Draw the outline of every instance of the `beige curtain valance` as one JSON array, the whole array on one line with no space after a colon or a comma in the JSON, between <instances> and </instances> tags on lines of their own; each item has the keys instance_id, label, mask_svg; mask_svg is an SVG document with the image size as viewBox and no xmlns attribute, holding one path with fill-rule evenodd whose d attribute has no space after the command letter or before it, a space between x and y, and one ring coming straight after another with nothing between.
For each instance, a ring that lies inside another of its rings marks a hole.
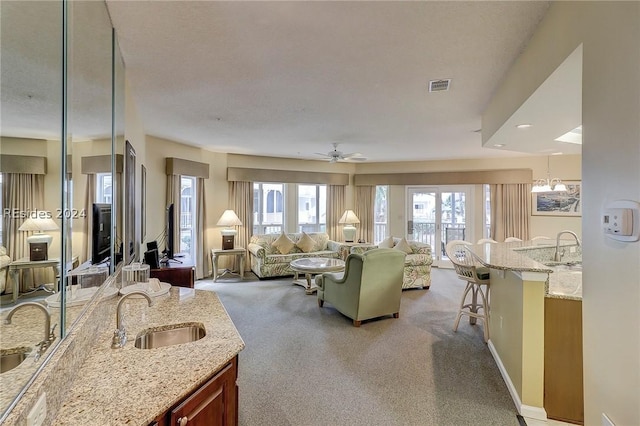
<instances>
[{"instance_id":1,"label":"beige curtain valance","mask_svg":"<svg viewBox=\"0 0 640 426\"><path fill-rule=\"evenodd\" d=\"M0 154L0 172L5 173L25 174L44 175L47 173L47 158L38 156L11 155L5 154Z\"/></svg>"},{"instance_id":2,"label":"beige curtain valance","mask_svg":"<svg viewBox=\"0 0 640 426\"><path fill-rule=\"evenodd\" d=\"M86 156L81 158L81 174L88 174L107 173L111 172L111 155L98 155L96 156ZM115 173L123 173L124 156L121 154L115 154Z\"/></svg>"},{"instance_id":3,"label":"beige curtain valance","mask_svg":"<svg viewBox=\"0 0 640 426\"><path fill-rule=\"evenodd\" d=\"M531 183L533 180L533 173L531 169L506 169L504 170L485 170L463 171L439 172L413 173L369 174L355 174L354 179L356 186L371 185L448 185L471 184L502 184Z\"/></svg>"},{"instance_id":4,"label":"beige curtain valance","mask_svg":"<svg viewBox=\"0 0 640 426\"><path fill-rule=\"evenodd\" d=\"M331 185L349 185L349 175L342 173L327 173L319 172L299 171L279 170L229 167L227 170L227 179L229 182L236 181L261 182L292 183L326 184Z\"/></svg>"},{"instance_id":5,"label":"beige curtain valance","mask_svg":"<svg viewBox=\"0 0 640 426\"><path fill-rule=\"evenodd\" d=\"M173 175L180 175L191 176L199 178L208 179L209 177L209 164L203 163L171 157L166 157L166 173L168 176Z\"/></svg>"}]
</instances>

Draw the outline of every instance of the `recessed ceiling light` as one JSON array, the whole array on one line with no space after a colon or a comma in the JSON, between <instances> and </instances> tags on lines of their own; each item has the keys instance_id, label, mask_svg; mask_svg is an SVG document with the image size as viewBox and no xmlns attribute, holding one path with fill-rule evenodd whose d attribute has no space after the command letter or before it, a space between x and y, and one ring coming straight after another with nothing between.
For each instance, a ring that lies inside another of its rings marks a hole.
<instances>
[{"instance_id":1,"label":"recessed ceiling light","mask_svg":"<svg viewBox=\"0 0 640 426\"><path fill-rule=\"evenodd\" d=\"M553 156L561 155L564 153L562 152L554 152L550 154Z\"/></svg>"},{"instance_id":2,"label":"recessed ceiling light","mask_svg":"<svg viewBox=\"0 0 640 426\"><path fill-rule=\"evenodd\" d=\"M526 123L522 123L524 124L519 124L515 126L515 127L519 129L523 129L532 127L532 124Z\"/></svg>"},{"instance_id":3,"label":"recessed ceiling light","mask_svg":"<svg viewBox=\"0 0 640 426\"><path fill-rule=\"evenodd\" d=\"M577 127L555 139L554 140L559 142L563 142L582 145L582 127L581 125Z\"/></svg>"},{"instance_id":4,"label":"recessed ceiling light","mask_svg":"<svg viewBox=\"0 0 640 426\"><path fill-rule=\"evenodd\" d=\"M505 144L495 144L492 146L500 148L505 146Z\"/></svg>"}]
</instances>

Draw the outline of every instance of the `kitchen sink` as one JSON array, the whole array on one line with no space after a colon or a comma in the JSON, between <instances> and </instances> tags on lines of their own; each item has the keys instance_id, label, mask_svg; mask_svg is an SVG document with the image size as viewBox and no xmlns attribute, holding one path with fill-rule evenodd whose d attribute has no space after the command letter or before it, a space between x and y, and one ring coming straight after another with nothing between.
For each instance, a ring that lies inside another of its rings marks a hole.
<instances>
[{"instance_id":1,"label":"kitchen sink","mask_svg":"<svg viewBox=\"0 0 640 426\"><path fill-rule=\"evenodd\" d=\"M201 339L207 334L203 324L197 323L183 323L156 327L145 330L138 334L135 340L135 347L141 349L151 349L179 344L194 342Z\"/></svg>"},{"instance_id":2,"label":"kitchen sink","mask_svg":"<svg viewBox=\"0 0 640 426\"><path fill-rule=\"evenodd\" d=\"M18 348L16 349L2 350L0 353L0 374L9 371L18 366L27 358L32 348Z\"/></svg>"}]
</instances>

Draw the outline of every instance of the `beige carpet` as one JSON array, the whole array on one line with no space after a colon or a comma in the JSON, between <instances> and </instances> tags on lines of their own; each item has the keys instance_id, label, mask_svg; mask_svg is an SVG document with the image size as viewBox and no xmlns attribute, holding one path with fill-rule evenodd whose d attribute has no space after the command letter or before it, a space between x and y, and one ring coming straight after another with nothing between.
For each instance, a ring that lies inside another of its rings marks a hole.
<instances>
[{"instance_id":1,"label":"beige carpet","mask_svg":"<svg viewBox=\"0 0 640 426\"><path fill-rule=\"evenodd\" d=\"M306 295L303 288L292 284L292 278L259 281L251 274L243 281L198 281L196 288L216 291L247 345L239 357L240 425L452 425L481 425L517 426L516 410L498 370L483 339L481 326L471 326L464 320L456 334L452 330L456 309L465 284L450 270L433 269L431 290L404 290L399 319L388 318L364 322L360 328L353 327L351 321L326 304L324 308L318 308L315 295Z\"/></svg>"}]
</instances>

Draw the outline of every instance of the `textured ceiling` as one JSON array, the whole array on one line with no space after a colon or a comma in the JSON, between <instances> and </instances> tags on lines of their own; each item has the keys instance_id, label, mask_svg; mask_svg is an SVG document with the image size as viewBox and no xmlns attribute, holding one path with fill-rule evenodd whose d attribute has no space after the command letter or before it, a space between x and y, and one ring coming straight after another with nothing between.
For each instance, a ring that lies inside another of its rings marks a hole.
<instances>
[{"instance_id":1,"label":"textured ceiling","mask_svg":"<svg viewBox=\"0 0 640 426\"><path fill-rule=\"evenodd\" d=\"M548 2L507 1L503 2L319 2L106 1L113 25L116 29L135 103L147 134L223 152L299 158L320 158L313 153L330 151L334 142L344 152L360 152L371 161L388 161L509 156L523 154L481 147L481 114L508 69L525 46L548 7ZM449 92L428 93L428 80L452 78Z\"/></svg>"}]
</instances>

